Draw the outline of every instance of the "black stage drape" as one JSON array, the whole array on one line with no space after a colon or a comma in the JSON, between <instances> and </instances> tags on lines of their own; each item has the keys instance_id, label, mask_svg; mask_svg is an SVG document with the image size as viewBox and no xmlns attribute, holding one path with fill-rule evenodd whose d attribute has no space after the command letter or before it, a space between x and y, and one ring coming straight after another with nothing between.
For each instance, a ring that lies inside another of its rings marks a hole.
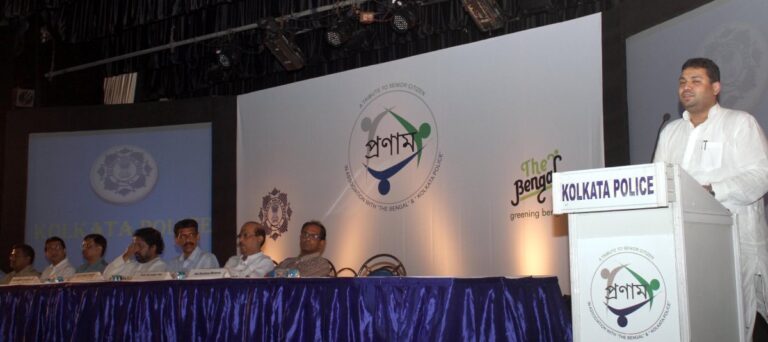
<instances>
[{"instance_id":1,"label":"black stage drape","mask_svg":"<svg viewBox=\"0 0 768 342\"><path fill-rule=\"evenodd\" d=\"M521 7L518 0L499 0L508 23L503 28L489 33L480 32L464 9L461 1L434 0L430 1L402 1L419 5L413 7L418 18L417 26L406 33L396 33L387 21L363 26L355 22L355 28L365 31L365 37L352 46L334 48L325 42L325 30L342 18L353 16L349 7L308 15L285 21L281 26L287 36L294 40L305 56L306 67L296 72L287 72L262 44L265 38L264 30L252 30L122 61L80 73L98 73L101 77L135 71L139 72L139 101L167 98L181 98L210 95L235 95L360 67L384 62L575 18L604 10L610 2L605 0L582 1L578 0L544 1L553 5L533 10ZM276 0L262 1L238 0L5 0L4 15L12 20L37 18L36 24L47 27L56 39L56 55L52 69L59 69L166 44L255 23L264 18L285 16L324 6L338 4L337 0ZM369 1L359 4L358 9L379 12L378 19L388 20L388 1ZM215 52L218 48L232 54L233 65L224 71L216 66ZM50 101L63 100L61 83L54 80L48 90ZM47 56L38 62L48 72L54 48L48 44L41 49Z\"/></svg>"}]
</instances>

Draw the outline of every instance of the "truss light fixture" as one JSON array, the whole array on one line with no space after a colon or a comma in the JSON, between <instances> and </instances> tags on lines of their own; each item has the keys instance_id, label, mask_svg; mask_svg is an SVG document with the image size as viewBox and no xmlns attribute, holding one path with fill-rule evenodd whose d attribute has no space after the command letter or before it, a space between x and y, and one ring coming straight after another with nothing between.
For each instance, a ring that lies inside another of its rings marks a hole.
<instances>
[{"instance_id":1,"label":"truss light fixture","mask_svg":"<svg viewBox=\"0 0 768 342\"><path fill-rule=\"evenodd\" d=\"M264 28L266 33L264 44L287 71L291 71L298 70L304 67L305 63L303 53L295 43L289 39L273 18L269 18L264 20L261 24Z\"/></svg>"},{"instance_id":2,"label":"truss light fixture","mask_svg":"<svg viewBox=\"0 0 768 342\"><path fill-rule=\"evenodd\" d=\"M338 47L342 45L349 40L352 35L352 30L351 26L348 21L344 20L340 20L327 29L326 34L325 33L326 40L330 45L334 47Z\"/></svg>"},{"instance_id":3,"label":"truss light fixture","mask_svg":"<svg viewBox=\"0 0 768 342\"><path fill-rule=\"evenodd\" d=\"M358 13L359 22L362 24L370 24L374 23L375 19L375 12L369 11L362 11Z\"/></svg>"},{"instance_id":4,"label":"truss light fixture","mask_svg":"<svg viewBox=\"0 0 768 342\"><path fill-rule=\"evenodd\" d=\"M483 32L492 31L501 28L504 24L503 17L499 6L496 0L461 0L466 11L472 18L479 30Z\"/></svg>"},{"instance_id":5,"label":"truss light fixture","mask_svg":"<svg viewBox=\"0 0 768 342\"><path fill-rule=\"evenodd\" d=\"M215 52L216 56L216 60L220 66L224 68L228 68L231 67L232 63L231 59L223 49L216 49Z\"/></svg>"},{"instance_id":6,"label":"truss light fixture","mask_svg":"<svg viewBox=\"0 0 768 342\"><path fill-rule=\"evenodd\" d=\"M399 33L404 33L416 26L418 18L414 9L407 5L402 4L398 1L396 6L391 12L391 25L394 30Z\"/></svg>"}]
</instances>

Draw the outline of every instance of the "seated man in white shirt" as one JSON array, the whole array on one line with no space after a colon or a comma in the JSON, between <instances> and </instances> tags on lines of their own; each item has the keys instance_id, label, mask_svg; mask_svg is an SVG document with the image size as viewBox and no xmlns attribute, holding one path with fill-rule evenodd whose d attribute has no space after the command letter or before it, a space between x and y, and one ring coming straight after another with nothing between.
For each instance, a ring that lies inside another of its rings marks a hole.
<instances>
[{"instance_id":1,"label":"seated man in white shirt","mask_svg":"<svg viewBox=\"0 0 768 342\"><path fill-rule=\"evenodd\" d=\"M168 270L172 272L188 272L194 269L206 269L219 268L219 264L217 259L212 253L206 252L199 248L198 244L200 239L198 228L198 223L193 219L183 219L175 224L174 229L175 241L182 251L181 255L168 261Z\"/></svg>"},{"instance_id":2,"label":"seated man in white shirt","mask_svg":"<svg viewBox=\"0 0 768 342\"><path fill-rule=\"evenodd\" d=\"M66 255L66 247L64 242L61 238L54 236L47 239L45 243L45 257L51 264L44 269L40 277L42 281L50 280L54 280L59 277L66 279L75 274L75 268L70 263Z\"/></svg>"},{"instance_id":3,"label":"seated man in white shirt","mask_svg":"<svg viewBox=\"0 0 768 342\"><path fill-rule=\"evenodd\" d=\"M106 268L103 273L105 279L109 279L113 276L117 275L125 277L129 277L142 272L163 272L167 271L167 267L164 261L160 257L164 248L164 244L161 233L155 229L150 227L144 227L135 231L133 235L133 241L126 249L124 253L112 261Z\"/></svg>"},{"instance_id":4,"label":"seated man in white shirt","mask_svg":"<svg viewBox=\"0 0 768 342\"><path fill-rule=\"evenodd\" d=\"M266 239L266 232L261 224L251 221L242 225L238 238L238 244L241 255L232 256L227 262L225 266L233 277L256 278L262 277L273 270L274 264L271 258L263 253L261 249Z\"/></svg>"}]
</instances>

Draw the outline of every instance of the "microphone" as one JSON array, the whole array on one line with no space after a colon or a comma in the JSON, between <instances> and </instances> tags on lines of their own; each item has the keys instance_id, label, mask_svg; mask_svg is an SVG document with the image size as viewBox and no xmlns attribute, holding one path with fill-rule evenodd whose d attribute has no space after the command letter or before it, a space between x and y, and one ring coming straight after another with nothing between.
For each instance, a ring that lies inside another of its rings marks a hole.
<instances>
[{"instance_id":1,"label":"microphone","mask_svg":"<svg viewBox=\"0 0 768 342\"><path fill-rule=\"evenodd\" d=\"M658 145L658 142L660 135L661 130L670 119L671 117L670 113L664 113L663 116L662 121L659 127L657 132L656 139L650 161L653 162Z\"/></svg>"}]
</instances>

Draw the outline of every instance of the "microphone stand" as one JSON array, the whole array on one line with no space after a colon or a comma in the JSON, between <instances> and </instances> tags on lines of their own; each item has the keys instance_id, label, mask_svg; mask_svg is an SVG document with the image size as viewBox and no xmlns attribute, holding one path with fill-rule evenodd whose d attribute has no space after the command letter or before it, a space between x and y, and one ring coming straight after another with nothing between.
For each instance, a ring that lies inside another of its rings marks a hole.
<instances>
[{"instance_id":1,"label":"microphone stand","mask_svg":"<svg viewBox=\"0 0 768 342\"><path fill-rule=\"evenodd\" d=\"M671 117L672 116L668 113L664 113L661 124L660 125L658 129L654 146L653 150L650 161L653 162L658 145L658 141L660 136L660 132Z\"/></svg>"}]
</instances>

